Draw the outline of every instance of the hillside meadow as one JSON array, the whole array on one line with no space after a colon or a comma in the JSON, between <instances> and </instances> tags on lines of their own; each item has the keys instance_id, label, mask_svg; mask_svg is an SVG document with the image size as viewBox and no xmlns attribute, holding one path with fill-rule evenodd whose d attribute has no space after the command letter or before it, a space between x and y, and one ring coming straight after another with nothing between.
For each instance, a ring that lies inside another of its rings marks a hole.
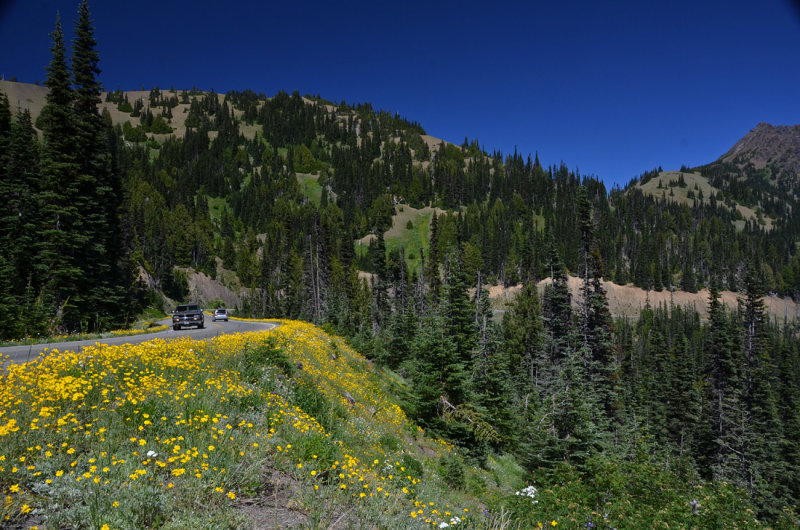
<instances>
[{"instance_id":1,"label":"hillside meadow","mask_svg":"<svg viewBox=\"0 0 800 530\"><path fill-rule=\"evenodd\" d=\"M730 488L676 483L659 469L634 469L635 463L596 461L607 499L597 497L597 484L589 484L566 467L550 478L530 476L508 456L493 456L481 467L465 462L453 445L427 437L402 411L405 383L394 374L377 370L342 339L301 321L283 321L275 330L222 336L206 341L183 339L118 346L97 345L79 354L53 350L33 363L7 366L0 380L0 484L4 497L1 514L8 528L407 528L520 528L588 524L629 528L656 522L727 521L755 523L751 513ZM649 491L646 500L626 482L635 472L650 475L636 486ZM702 499L703 513L692 514L689 497Z\"/></svg>"},{"instance_id":2,"label":"hillside meadow","mask_svg":"<svg viewBox=\"0 0 800 530\"><path fill-rule=\"evenodd\" d=\"M451 494L433 469L439 460L455 458L452 446L428 438L408 420L386 388L403 386L399 379L382 377L342 341L309 324L285 320L274 332L227 335L207 342L183 339L124 346L97 345L81 354L52 352L33 363L7 366L0 382L0 480L5 498L2 515L7 524L20 527L167 528L236 528L251 526L326 527L339 518L344 527L419 527L437 525L480 512L482 504L466 493Z\"/></svg>"}]
</instances>

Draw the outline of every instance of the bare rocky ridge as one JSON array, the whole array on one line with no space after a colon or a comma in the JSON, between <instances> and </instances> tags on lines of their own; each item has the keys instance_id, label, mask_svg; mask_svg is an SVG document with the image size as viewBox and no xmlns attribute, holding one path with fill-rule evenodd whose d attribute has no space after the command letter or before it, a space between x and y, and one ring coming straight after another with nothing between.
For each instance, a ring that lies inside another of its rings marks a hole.
<instances>
[{"instance_id":1,"label":"bare rocky ridge","mask_svg":"<svg viewBox=\"0 0 800 530\"><path fill-rule=\"evenodd\" d=\"M795 180L800 176L800 125L786 126L775 126L765 123L760 123L741 139L724 155L719 160L723 162L733 163L742 167L750 161L757 170L769 166L773 168L773 175L781 179L788 178Z\"/></svg>"}]
</instances>

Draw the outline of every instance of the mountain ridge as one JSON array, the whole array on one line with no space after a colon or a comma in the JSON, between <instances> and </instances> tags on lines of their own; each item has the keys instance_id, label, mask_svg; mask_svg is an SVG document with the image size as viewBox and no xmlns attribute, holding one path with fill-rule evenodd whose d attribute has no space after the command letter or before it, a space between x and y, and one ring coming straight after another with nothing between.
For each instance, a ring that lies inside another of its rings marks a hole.
<instances>
[{"instance_id":1,"label":"mountain ridge","mask_svg":"<svg viewBox=\"0 0 800 530\"><path fill-rule=\"evenodd\" d=\"M748 163L752 164L755 169L772 168L773 177L781 178L792 178L796 180L800 172L800 125L773 125L762 121L757 126L736 142L732 148L718 160L727 163L732 163L742 168Z\"/></svg>"}]
</instances>

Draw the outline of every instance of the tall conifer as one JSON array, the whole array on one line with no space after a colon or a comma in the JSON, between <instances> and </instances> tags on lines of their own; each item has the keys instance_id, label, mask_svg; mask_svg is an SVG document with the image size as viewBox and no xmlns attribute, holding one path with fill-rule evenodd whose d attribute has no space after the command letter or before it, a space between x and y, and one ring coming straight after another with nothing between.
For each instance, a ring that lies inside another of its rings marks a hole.
<instances>
[{"instance_id":1,"label":"tall conifer","mask_svg":"<svg viewBox=\"0 0 800 530\"><path fill-rule=\"evenodd\" d=\"M43 137L41 157L41 185L38 195L38 203L41 219L37 248L36 269L37 287L41 289L49 303L50 308L63 330L74 330L80 327L81 316L80 311L84 301L80 287L86 284L81 262L82 250L88 242L85 232L79 196L81 191L79 178L80 168L77 159L76 124L72 105L73 97L61 24L59 16L51 36L53 41L51 62L47 68L48 75L45 84L49 90L41 118Z\"/></svg>"},{"instance_id":2,"label":"tall conifer","mask_svg":"<svg viewBox=\"0 0 800 530\"><path fill-rule=\"evenodd\" d=\"M81 261L85 271L85 283L80 287L85 297L84 313L90 315L92 328L96 328L118 316L122 303L125 278L120 274L118 259L122 258L122 248L120 235L120 222L121 188L119 178L110 166L110 154L108 148L108 132L99 113L101 86L99 80L98 56L87 0L83 0L79 7L72 50L72 69L74 84L73 106L76 126L76 148L81 155L78 161L80 189L78 197L83 223L80 229L85 235L87 242L82 251Z\"/></svg>"},{"instance_id":3,"label":"tall conifer","mask_svg":"<svg viewBox=\"0 0 800 530\"><path fill-rule=\"evenodd\" d=\"M38 219L38 210L36 204L36 195L39 184L39 148L37 135L33 127L29 111L25 109L12 124L7 158L4 164L8 181L4 192L0 192L6 205L5 216L0 217L0 246L8 250L7 256L13 271L11 278L12 287L18 298L22 297L33 272L32 266Z\"/></svg>"}]
</instances>

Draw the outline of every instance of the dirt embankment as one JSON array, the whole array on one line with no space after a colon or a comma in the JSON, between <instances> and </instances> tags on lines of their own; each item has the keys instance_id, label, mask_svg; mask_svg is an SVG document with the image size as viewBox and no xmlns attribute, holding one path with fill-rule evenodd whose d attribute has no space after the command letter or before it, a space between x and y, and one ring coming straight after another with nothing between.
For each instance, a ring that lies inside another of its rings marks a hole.
<instances>
[{"instance_id":1,"label":"dirt embankment","mask_svg":"<svg viewBox=\"0 0 800 530\"><path fill-rule=\"evenodd\" d=\"M648 303L652 307L672 304L686 308L693 307L704 320L708 317L709 292L706 288L696 293L680 291L647 291L631 285L620 286L611 282L603 281L603 286L606 291L610 310L613 316L618 317L624 316L637 318L642 310ZM779 322L800 320L800 306L791 299L768 295L764 300L765 308L771 319ZM494 302L495 308L503 311L521 289L521 285L508 287L496 286L490 287L490 297ZM573 305L577 305L581 298L580 291L582 282L580 278L569 276L568 283L572 296ZM738 303L738 293L724 290L721 294L722 303L734 310ZM550 280L546 279L538 283L538 288L541 293Z\"/></svg>"}]
</instances>

